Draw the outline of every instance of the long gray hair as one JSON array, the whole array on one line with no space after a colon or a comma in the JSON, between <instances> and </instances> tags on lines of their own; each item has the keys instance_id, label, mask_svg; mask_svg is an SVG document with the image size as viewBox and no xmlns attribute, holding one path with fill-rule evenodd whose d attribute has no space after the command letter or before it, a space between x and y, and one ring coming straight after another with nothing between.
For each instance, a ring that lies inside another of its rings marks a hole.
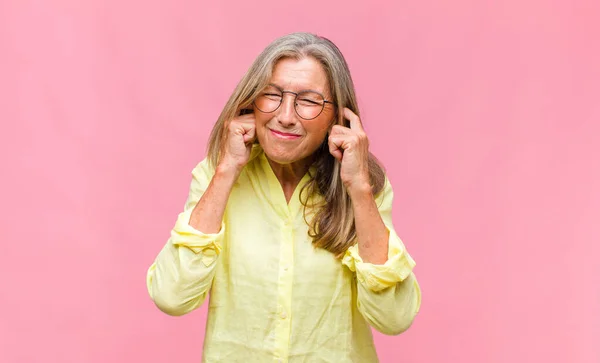
<instances>
[{"instance_id":1,"label":"long gray hair","mask_svg":"<svg viewBox=\"0 0 600 363\"><path fill-rule=\"evenodd\" d=\"M360 116L353 83L348 66L342 54L336 45L326 38L309 33L292 33L275 40L263 50L240 81L226 104L212 130L208 146L208 157L212 166L216 167L220 159L227 125L229 121L239 115L240 110L249 108L257 96L269 83L275 64L283 58L301 59L311 57L320 62L327 75L332 99L336 106L336 113L331 125L337 124L347 126L342 110L346 107L356 114ZM340 176L340 163L329 153L327 136L316 152L314 164L316 172L310 176L310 181L305 185L300 194L304 210L304 217L310 227L309 234L315 246L325 249L340 257L355 242L356 234L353 211L350 198L345 189ZM374 194L382 190L385 180L384 171L373 155L369 155L369 170L371 187ZM318 205L309 204L308 200L319 200ZM310 221L306 219L308 215L307 208L312 211ZM316 194L323 198L310 198Z\"/></svg>"}]
</instances>

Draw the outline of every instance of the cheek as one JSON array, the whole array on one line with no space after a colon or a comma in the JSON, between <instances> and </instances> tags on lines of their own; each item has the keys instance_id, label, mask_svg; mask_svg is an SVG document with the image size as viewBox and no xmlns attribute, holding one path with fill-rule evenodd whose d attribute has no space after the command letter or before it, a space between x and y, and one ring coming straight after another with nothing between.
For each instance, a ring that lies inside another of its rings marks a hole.
<instances>
[{"instance_id":1,"label":"cheek","mask_svg":"<svg viewBox=\"0 0 600 363\"><path fill-rule=\"evenodd\" d=\"M322 139L325 137L331 126L331 117L322 117L324 118L319 117L319 118L310 122L306 122L304 125L306 130L316 137Z\"/></svg>"},{"instance_id":2,"label":"cheek","mask_svg":"<svg viewBox=\"0 0 600 363\"><path fill-rule=\"evenodd\" d=\"M305 129L308 135L310 135L311 144L320 145L325 139L327 135L329 128L328 122L321 124L317 124L305 125Z\"/></svg>"},{"instance_id":3,"label":"cheek","mask_svg":"<svg viewBox=\"0 0 600 363\"><path fill-rule=\"evenodd\" d=\"M263 114L259 112L255 112L254 114L255 120L255 126L257 131L261 131L264 130L270 118Z\"/></svg>"}]
</instances>

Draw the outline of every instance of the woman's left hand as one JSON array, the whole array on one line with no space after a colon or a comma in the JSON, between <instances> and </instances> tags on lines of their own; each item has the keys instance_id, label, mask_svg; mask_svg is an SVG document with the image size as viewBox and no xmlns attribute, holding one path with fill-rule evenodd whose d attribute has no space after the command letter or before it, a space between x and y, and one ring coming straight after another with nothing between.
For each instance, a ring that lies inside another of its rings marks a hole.
<instances>
[{"instance_id":1,"label":"woman's left hand","mask_svg":"<svg viewBox=\"0 0 600 363\"><path fill-rule=\"evenodd\" d=\"M339 125L333 126L328 139L329 151L337 160L341 162L341 178L348 191L357 190L370 190L370 184L368 164L369 154L368 148L369 142L360 120L359 117L348 108L344 108L344 117L350 121L350 128Z\"/></svg>"}]
</instances>

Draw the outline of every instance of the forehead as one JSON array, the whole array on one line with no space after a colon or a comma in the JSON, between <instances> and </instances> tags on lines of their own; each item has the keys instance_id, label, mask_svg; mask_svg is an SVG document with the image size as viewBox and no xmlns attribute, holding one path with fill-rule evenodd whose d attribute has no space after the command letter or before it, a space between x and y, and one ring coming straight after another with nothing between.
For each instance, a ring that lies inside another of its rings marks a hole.
<instances>
[{"instance_id":1,"label":"forehead","mask_svg":"<svg viewBox=\"0 0 600 363\"><path fill-rule=\"evenodd\" d=\"M329 93L329 87L326 73L321 64L316 59L309 57L298 60L290 58L285 58L278 61L274 67L270 82L286 90L290 90L297 91L309 89L324 93Z\"/></svg>"}]
</instances>

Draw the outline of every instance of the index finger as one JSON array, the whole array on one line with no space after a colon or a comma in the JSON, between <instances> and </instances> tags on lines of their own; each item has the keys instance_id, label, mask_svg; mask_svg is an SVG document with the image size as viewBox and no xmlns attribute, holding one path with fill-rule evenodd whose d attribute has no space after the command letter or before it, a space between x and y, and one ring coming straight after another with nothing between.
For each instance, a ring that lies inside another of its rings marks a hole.
<instances>
[{"instance_id":1,"label":"index finger","mask_svg":"<svg viewBox=\"0 0 600 363\"><path fill-rule=\"evenodd\" d=\"M350 121L350 129L360 131L364 131L362 124L360 119L356 114L346 107L344 109L344 117Z\"/></svg>"}]
</instances>

